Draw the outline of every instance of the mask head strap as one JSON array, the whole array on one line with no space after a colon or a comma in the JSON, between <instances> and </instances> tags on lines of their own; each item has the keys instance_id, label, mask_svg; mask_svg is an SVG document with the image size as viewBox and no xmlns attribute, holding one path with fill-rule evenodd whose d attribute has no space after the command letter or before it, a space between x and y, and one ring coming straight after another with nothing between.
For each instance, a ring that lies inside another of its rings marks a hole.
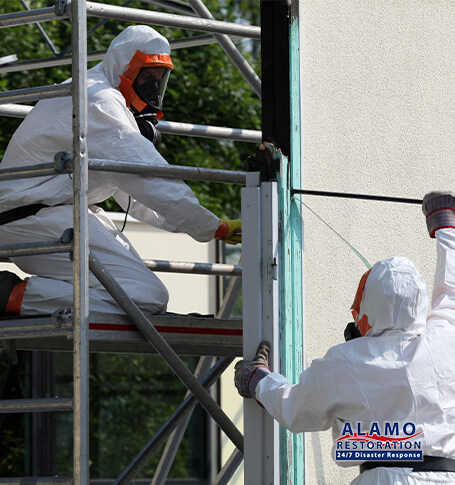
<instances>
[{"instance_id":1,"label":"mask head strap","mask_svg":"<svg viewBox=\"0 0 455 485\"><path fill-rule=\"evenodd\" d=\"M370 269L362 275L355 297L354 301L351 307L351 312L354 319L356 325L359 329L363 337L371 327L368 323L368 319L367 315L363 315L359 321L361 301L362 300L366 282L372 270Z\"/></svg>"}]
</instances>

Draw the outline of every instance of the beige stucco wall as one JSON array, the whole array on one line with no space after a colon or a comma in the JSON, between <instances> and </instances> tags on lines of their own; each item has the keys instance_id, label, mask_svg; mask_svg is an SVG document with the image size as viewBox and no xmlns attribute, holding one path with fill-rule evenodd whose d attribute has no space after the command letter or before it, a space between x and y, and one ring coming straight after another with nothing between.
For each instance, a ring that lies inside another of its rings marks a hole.
<instances>
[{"instance_id":1,"label":"beige stucco wall","mask_svg":"<svg viewBox=\"0 0 455 485\"><path fill-rule=\"evenodd\" d=\"M455 76L455 3L446 1L378 0L359 1L337 0L301 0L304 162L304 185L309 189L421 198L428 190L453 188L452 166L455 152L455 139L453 135L455 108L454 82ZM324 355L328 348L343 341L343 330L350 317L349 309L360 277L366 268L358 257L312 213L304 209L305 234L306 362ZM430 289L435 259L435 245L426 235L425 221L419 206L402 204L305 197L305 203L356 247L370 263L392 255L401 255L410 258L422 272ZM332 463L330 458L331 432L306 434L307 484L347 484L356 474L358 470L343 470Z\"/></svg>"}]
</instances>

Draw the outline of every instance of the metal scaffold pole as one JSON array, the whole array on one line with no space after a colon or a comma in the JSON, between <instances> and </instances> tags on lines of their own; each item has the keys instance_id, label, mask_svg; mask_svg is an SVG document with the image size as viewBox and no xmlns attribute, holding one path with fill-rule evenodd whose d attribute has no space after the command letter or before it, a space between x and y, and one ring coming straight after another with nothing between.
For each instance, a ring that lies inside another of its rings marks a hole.
<instances>
[{"instance_id":1,"label":"metal scaffold pole","mask_svg":"<svg viewBox=\"0 0 455 485\"><path fill-rule=\"evenodd\" d=\"M272 350L269 361L272 370L279 370L279 308L277 266L278 220L277 182L260 182L259 173L253 172L247 176L247 186L242 189L242 227L243 307L243 350L245 359L250 360L254 356L258 343L264 340L270 342ZM254 399L245 399L243 406L245 448L244 459L244 481L250 485L278 484L280 468L279 455L279 431L277 422L260 407Z\"/></svg>"},{"instance_id":2,"label":"metal scaffold pole","mask_svg":"<svg viewBox=\"0 0 455 485\"><path fill-rule=\"evenodd\" d=\"M88 295L88 187L87 137L87 52L86 35L87 31L86 14L86 0L79 0L71 3L72 36L73 56L73 81L72 85L73 103L73 150L74 228L73 256L74 298L74 352L73 357L74 389L74 485L87 485L89 481L89 365L88 318L89 314Z\"/></svg>"}]
</instances>

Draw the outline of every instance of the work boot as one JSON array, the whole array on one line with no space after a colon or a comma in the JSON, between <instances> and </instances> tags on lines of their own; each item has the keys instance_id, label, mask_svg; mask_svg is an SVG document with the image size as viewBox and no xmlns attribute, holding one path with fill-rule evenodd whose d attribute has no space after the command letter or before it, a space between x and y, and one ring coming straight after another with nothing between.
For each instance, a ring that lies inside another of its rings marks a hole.
<instances>
[{"instance_id":1,"label":"work boot","mask_svg":"<svg viewBox=\"0 0 455 485\"><path fill-rule=\"evenodd\" d=\"M447 228L455 228L455 194L450 192L437 191L426 194L422 203L422 210L426 217L426 221L429 234L431 238L435 238L435 232L440 229Z\"/></svg>"},{"instance_id":2,"label":"work boot","mask_svg":"<svg viewBox=\"0 0 455 485\"><path fill-rule=\"evenodd\" d=\"M24 282L17 275L11 272L7 271L0 271L0 316L6 314L5 310L7 306L14 287L18 284Z\"/></svg>"}]
</instances>

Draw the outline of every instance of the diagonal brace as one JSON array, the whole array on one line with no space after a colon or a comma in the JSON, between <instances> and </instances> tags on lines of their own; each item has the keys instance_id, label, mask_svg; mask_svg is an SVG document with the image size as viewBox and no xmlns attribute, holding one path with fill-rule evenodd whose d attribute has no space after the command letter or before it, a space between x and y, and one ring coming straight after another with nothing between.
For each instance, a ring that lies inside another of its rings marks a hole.
<instances>
[{"instance_id":1,"label":"diagonal brace","mask_svg":"<svg viewBox=\"0 0 455 485\"><path fill-rule=\"evenodd\" d=\"M91 271L106 289L127 315L149 341L157 352L161 355L170 367L192 393L210 415L217 423L238 449L243 453L243 436L229 418L189 370L165 340L154 327L144 314L103 266L91 251L89 254L89 267Z\"/></svg>"},{"instance_id":2,"label":"diagonal brace","mask_svg":"<svg viewBox=\"0 0 455 485\"><path fill-rule=\"evenodd\" d=\"M176 453L187 427L192 414L190 412L186 418L172 434L167 442L154 476L151 485L157 485L164 483L169 473L175 457ZM232 278L227 290L220 309L217 314L217 318L226 318L230 317L241 290L241 278ZM207 356L200 357L195 373L195 377L200 381L207 372L211 364L212 358ZM243 455L239 452L241 462ZM242 263L240 259L239 265Z\"/></svg>"},{"instance_id":3,"label":"diagonal brace","mask_svg":"<svg viewBox=\"0 0 455 485\"><path fill-rule=\"evenodd\" d=\"M233 63L251 86L259 98L261 98L261 81L260 79L227 34L213 34L214 37L219 44ZM215 19L209 10L201 0L187 0L193 10L202 18L213 20Z\"/></svg>"},{"instance_id":4,"label":"diagonal brace","mask_svg":"<svg viewBox=\"0 0 455 485\"><path fill-rule=\"evenodd\" d=\"M174 412L158 431L155 435L134 459L116 480L113 485L128 485L142 469L178 425L184 420L186 415L192 410L197 403L196 398L190 394ZM209 388L229 366L234 359L231 357L223 357L213 366L202 382L203 388Z\"/></svg>"}]
</instances>

